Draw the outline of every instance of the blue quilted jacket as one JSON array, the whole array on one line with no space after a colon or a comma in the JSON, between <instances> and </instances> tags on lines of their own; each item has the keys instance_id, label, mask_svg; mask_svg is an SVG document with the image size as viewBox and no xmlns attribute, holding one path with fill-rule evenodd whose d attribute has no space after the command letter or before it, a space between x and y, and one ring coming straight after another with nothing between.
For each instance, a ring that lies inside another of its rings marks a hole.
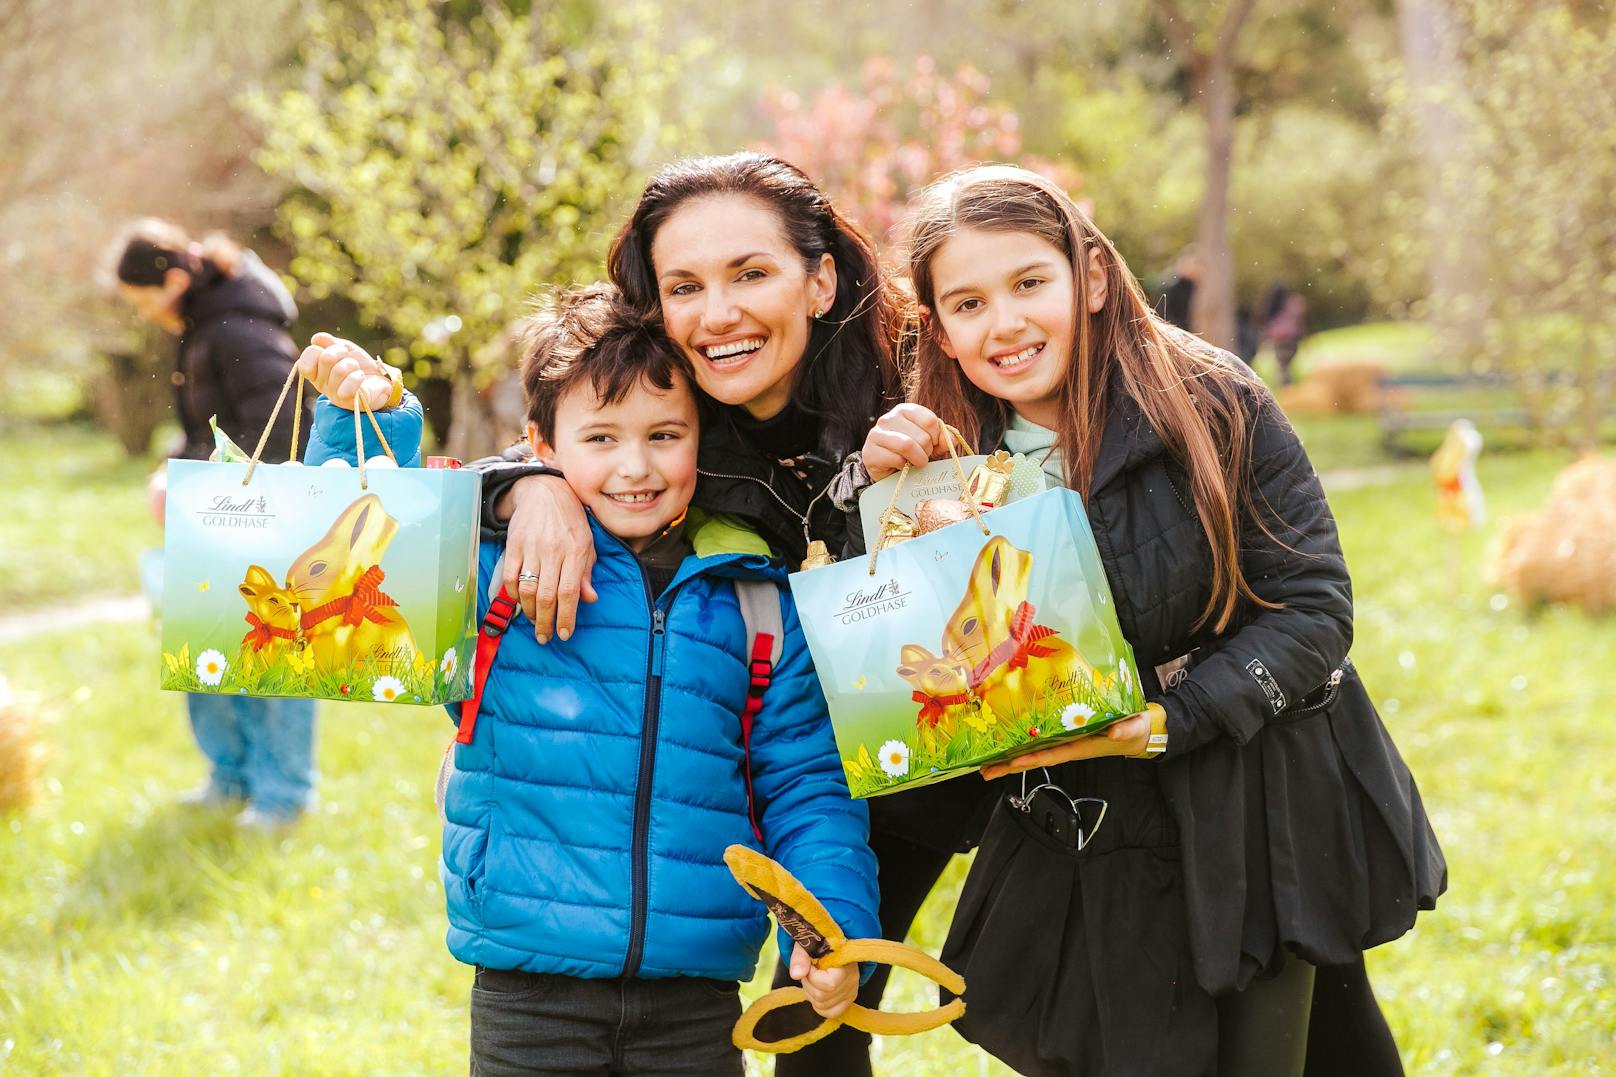
<instances>
[{"instance_id":1,"label":"blue quilted jacket","mask_svg":"<svg viewBox=\"0 0 1616 1077\"><path fill-rule=\"evenodd\" d=\"M773 580L781 589L784 649L753 731L752 770L765 851L814 892L850 937L878 937L876 863L867 846L867 808L849 798L822 696L782 570L757 554L724 553L688 557L664 593L654 596L633 552L594 522L596 603L581 605L573 638L537 644L530 621L519 614L505 635L488 680L472 744L456 746L455 769L447 788L441 873L447 898L450 950L463 963L589 977L692 975L743 981L751 978L768 924L764 908L735 883L721 857L730 843L759 847L749 824L739 717L748 687L745 629L731 580ZM353 453L351 418L321 399L307 462ZM378 414L401 460L417 453L420 407L408 398L402 408ZM486 612L499 545L483 543L479 560L479 617Z\"/></svg>"}]
</instances>

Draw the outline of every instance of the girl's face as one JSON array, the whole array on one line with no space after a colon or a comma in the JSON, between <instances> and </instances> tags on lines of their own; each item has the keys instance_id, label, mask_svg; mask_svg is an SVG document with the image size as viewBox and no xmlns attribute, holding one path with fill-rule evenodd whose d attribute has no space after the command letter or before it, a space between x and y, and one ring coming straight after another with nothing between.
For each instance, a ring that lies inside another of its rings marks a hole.
<instances>
[{"instance_id":1,"label":"girl's face","mask_svg":"<svg viewBox=\"0 0 1616 1077\"><path fill-rule=\"evenodd\" d=\"M788 239L779 215L764 203L743 195L725 194L692 199L671 212L652 239L652 257L666 333L685 352L701 389L720 403L743 406L754 418L767 419L779 413L789 400L797 370L805 356L814 315L829 308L835 294L836 272L828 253L811 274Z\"/></svg>"},{"instance_id":2,"label":"girl's face","mask_svg":"<svg viewBox=\"0 0 1616 1077\"><path fill-rule=\"evenodd\" d=\"M985 393L1008 402L1023 418L1051 428L1057 425L1060 392L1075 344L1075 290L1072 264L1060 249L1032 233L963 228L941 244L931 262L935 298L932 313L943 352L958 362L965 377ZM1095 256L1084 284L1089 312L1103 308L1106 287Z\"/></svg>"}]
</instances>

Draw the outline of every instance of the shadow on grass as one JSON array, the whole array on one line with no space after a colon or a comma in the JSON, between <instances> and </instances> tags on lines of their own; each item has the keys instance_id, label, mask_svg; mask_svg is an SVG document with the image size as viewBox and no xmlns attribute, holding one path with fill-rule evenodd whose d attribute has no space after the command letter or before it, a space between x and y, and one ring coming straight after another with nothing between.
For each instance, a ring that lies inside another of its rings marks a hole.
<instances>
[{"instance_id":1,"label":"shadow on grass","mask_svg":"<svg viewBox=\"0 0 1616 1077\"><path fill-rule=\"evenodd\" d=\"M73 875L60 912L60 922L86 928L131 917L149 922L206 919L217 906L231 906L240 892L251 884L242 878L262 850L265 837L240 833L229 810L169 805L124 828L110 828Z\"/></svg>"}]
</instances>

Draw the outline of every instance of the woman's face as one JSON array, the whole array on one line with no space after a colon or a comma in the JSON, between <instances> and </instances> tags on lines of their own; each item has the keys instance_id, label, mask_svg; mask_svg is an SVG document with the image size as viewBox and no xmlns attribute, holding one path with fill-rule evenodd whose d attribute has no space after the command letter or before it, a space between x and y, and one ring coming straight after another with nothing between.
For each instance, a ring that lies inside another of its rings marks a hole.
<instances>
[{"instance_id":1,"label":"woman's face","mask_svg":"<svg viewBox=\"0 0 1616 1077\"><path fill-rule=\"evenodd\" d=\"M179 310L180 300L189 286L191 277L181 269L170 268L165 276L164 285L140 286L119 282L117 288L120 297L134 310L138 317L171 333L177 334L183 331L184 322Z\"/></svg>"},{"instance_id":2,"label":"woman's face","mask_svg":"<svg viewBox=\"0 0 1616 1077\"><path fill-rule=\"evenodd\" d=\"M723 404L743 406L754 418L767 419L779 413L789 401L796 374L806 352L814 315L830 308L835 293L836 275L833 260L825 253L812 273L805 270L802 258L788 239L779 214L765 203L743 195L723 194L697 198L680 205L664 221L652 239L652 259L667 336L685 352L701 390Z\"/></svg>"}]
</instances>

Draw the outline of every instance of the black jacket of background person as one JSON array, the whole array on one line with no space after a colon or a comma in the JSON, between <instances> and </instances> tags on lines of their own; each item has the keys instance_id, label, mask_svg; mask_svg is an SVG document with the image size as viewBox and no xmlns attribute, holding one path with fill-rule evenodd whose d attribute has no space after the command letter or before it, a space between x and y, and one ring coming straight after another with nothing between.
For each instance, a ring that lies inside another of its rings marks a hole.
<instances>
[{"instance_id":1,"label":"black jacket of background person","mask_svg":"<svg viewBox=\"0 0 1616 1077\"><path fill-rule=\"evenodd\" d=\"M289 331L297 309L279 280L250 252L244 252L239 276L230 277L208 267L181 299L181 313L186 324L178 343L175 375L177 413L185 436L180 458L207 459L215 445L208 419L216 415L220 428L249 454L257 444L298 353ZM293 402L289 393L261 457L270 463L287 460L292 434ZM313 403L310 392L304 391L301 430L309 429Z\"/></svg>"},{"instance_id":2,"label":"black jacket of background person","mask_svg":"<svg viewBox=\"0 0 1616 1077\"><path fill-rule=\"evenodd\" d=\"M1213 995L1245 988L1287 942L1310 963L1333 966L1354 961L1362 950L1402 935L1447 887L1447 867L1412 777L1347 657L1353 634L1353 594L1335 523L1319 480L1294 431L1266 389L1243 381L1238 390L1248 416L1252 497L1280 544L1247 518L1238 532L1241 566L1254 593L1282 607L1271 611L1244 601L1222 636L1192 629L1211 596L1210 547L1194 509L1189 476L1115 378L1112 399L1086 507L1123 634L1134 650L1147 698L1167 702L1168 753L1154 761L1120 760L1066 763L1052 773L1099 765L1153 768L1179 832L1196 979ZM1190 654L1188 675L1165 693L1154 669Z\"/></svg>"},{"instance_id":3,"label":"black jacket of background person","mask_svg":"<svg viewBox=\"0 0 1616 1077\"><path fill-rule=\"evenodd\" d=\"M1197 282L1186 277L1175 275L1165 289L1162 298L1162 314L1165 319L1178 327L1187 331L1193 331L1191 326L1192 304Z\"/></svg>"}]
</instances>

